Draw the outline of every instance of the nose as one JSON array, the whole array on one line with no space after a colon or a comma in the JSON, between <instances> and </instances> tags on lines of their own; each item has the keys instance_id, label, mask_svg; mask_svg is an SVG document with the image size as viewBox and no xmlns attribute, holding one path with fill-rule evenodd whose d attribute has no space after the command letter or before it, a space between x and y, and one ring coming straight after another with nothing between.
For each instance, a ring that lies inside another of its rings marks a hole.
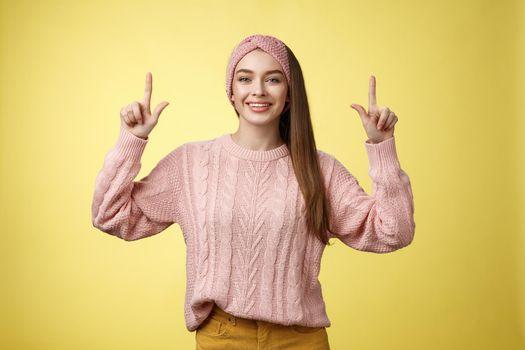
<instances>
[{"instance_id":1,"label":"nose","mask_svg":"<svg viewBox=\"0 0 525 350\"><path fill-rule=\"evenodd\" d=\"M252 96L254 96L265 95L265 85L263 81L261 80L255 80L253 85Z\"/></svg>"}]
</instances>

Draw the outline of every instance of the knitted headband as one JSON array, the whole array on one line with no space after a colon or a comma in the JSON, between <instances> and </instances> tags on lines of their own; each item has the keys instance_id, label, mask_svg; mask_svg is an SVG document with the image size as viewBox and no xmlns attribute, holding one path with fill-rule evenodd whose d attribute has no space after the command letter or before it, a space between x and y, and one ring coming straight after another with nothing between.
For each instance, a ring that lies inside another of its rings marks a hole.
<instances>
[{"instance_id":1,"label":"knitted headband","mask_svg":"<svg viewBox=\"0 0 525 350\"><path fill-rule=\"evenodd\" d=\"M275 58L280 64L284 71L289 87L290 85L290 73L288 55L285 44L277 38L270 35L255 34L246 37L235 47L232 53L227 67L226 86L226 91L228 98L232 105L234 105L234 101L231 101L232 91L232 84L235 67L242 58L248 53L258 48L261 49Z\"/></svg>"}]
</instances>

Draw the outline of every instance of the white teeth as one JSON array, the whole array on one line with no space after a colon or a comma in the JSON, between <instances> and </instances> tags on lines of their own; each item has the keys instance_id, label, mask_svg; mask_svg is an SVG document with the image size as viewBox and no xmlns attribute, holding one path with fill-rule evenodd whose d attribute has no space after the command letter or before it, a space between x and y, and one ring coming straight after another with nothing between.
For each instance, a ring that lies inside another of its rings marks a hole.
<instances>
[{"instance_id":1,"label":"white teeth","mask_svg":"<svg viewBox=\"0 0 525 350\"><path fill-rule=\"evenodd\" d=\"M248 105L256 107L262 107L269 106L269 104L255 104L251 103Z\"/></svg>"}]
</instances>

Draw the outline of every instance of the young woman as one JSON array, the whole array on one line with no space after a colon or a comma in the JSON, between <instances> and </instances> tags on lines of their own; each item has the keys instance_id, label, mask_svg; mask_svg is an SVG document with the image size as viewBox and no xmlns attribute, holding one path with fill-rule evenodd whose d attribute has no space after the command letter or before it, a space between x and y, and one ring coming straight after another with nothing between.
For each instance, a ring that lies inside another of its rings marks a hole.
<instances>
[{"instance_id":1,"label":"young woman","mask_svg":"<svg viewBox=\"0 0 525 350\"><path fill-rule=\"evenodd\" d=\"M409 177L400 167L393 134L398 117L387 107L379 107L376 102L375 77L370 78L368 111L358 104L351 105L358 112L368 138L364 143L369 159L369 174L373 182L373 196L369 196L350 172L333 156L316 148L302 72L299 63L290 48L273 36L257 34L246 37L234 48L227 67L226 92L240 122L235 134L225 133L213 139L188 142L177 147L161 160L147 176L138 181L133 181L141 166L141 157L161 113L169 103L161 102L151 114L152 75L147 73L144 100L122 107L120 133L115 147L108 153L97 177L92 209L92 223L98 229L128 241L138 240L159 233L174 223L179 223L186 243L186 279L185 317L187 329L196 332L196 349L330 349L326 328L330 326L318 278L322 254L330 238L337 238L350 247L363 251L386 253L405 247L412 242L415 230L413 198Z\"/></svg>"}]
</instances>

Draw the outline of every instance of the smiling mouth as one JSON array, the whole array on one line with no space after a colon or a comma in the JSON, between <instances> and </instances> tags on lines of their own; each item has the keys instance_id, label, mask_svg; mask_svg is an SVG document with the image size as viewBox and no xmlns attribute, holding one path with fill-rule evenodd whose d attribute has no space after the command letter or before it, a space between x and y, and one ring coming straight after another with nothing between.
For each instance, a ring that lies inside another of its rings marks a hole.
<instances>
[{"instance_id":1,"label":"smiling mouth","mask_svg":"<svg viewBox=\"0 0 525 350\"><path fill-rule=\"evenodd\" d=\"M270 109L270 108L272 104L252 104L248 103L249 108L254 112L264 112Z\"/></svg>"}]
</instances>

